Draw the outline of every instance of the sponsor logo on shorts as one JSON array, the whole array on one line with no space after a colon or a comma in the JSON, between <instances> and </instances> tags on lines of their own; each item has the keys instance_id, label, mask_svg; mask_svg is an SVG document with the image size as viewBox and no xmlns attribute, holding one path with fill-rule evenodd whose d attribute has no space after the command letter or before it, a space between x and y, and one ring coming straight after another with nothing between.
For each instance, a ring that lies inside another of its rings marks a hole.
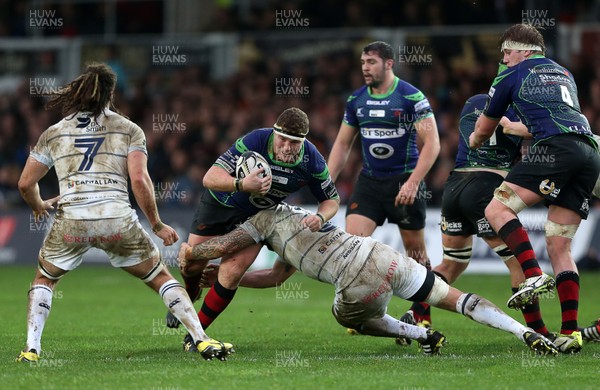
<instances>
[{"instance_id":1,"label":"sponsor logo on shorts","mask_svg":"<svg viewBox=\"0 0 600 390\"><path fill-rule=\"evenodd\" d=\"M482 218L478 220L477 221L477 227L479 234L488 233L494 232L493 231L489 222L485 217Z\"/></svg>"},{"instance_id":2,"label":"sponsor logo on shorts","mask_svg":"<svg viewBox=\"0 0 600 390\"><path fill-rule=\"evenodd\" d=\"M446 217L442 217L441 226L441 228L443 232L454 233L458 233L462 231L462 222L449 222L444 218Z\"/></svg>"},{"instance_id":3,"label":"sponsor logo on shorts","mask_svg":"<svg viewBox=\"0 0 600 390\"><path fill-rule=\"evenodd\" d=\"M556 188L554 182L550 182L550 180L549 179L545 179L540 183L539 188L540 193L544 195L549 195L554 198L555 198L559 195L560 191L560 189Z\"/></svg>"},{"instance_id":4,"label":"sponsor logo on shorts","mask_svg":"<svg viewBox=\"0 0 600 390\"><path fill-rule=\"evenodd\" d=\"M361 302L367 303L377 298L381 295L391 290L391 282L398 264L396 261L392 261L386 273L385 277L385 281L380 284L376 290L368 295L361 299Z\"/></svg>"},{"instance_id":5,"label":"sponsor logo on shorts","mask_svg":"<svg viewBox=\"0 0 600 390\"><path fill-rule=\"evenodd\" d=\"M585 212L585 213L589 212L589 199L586 198L582 204L580 208L580 211Z\"/></svg>"},{"instance_id":6,"label":"sponsor logo on shorts","mask_svg":"<svg viewBox=\"0 0 600 390\"><path fill-rule=\"evenodd\" d=\"M105 236L75 236L67 234L63 234L63 241L69 243L106 243L118 241L122 240L122 234L118 233L113 235Z\"/></svg>"}]
</instances>

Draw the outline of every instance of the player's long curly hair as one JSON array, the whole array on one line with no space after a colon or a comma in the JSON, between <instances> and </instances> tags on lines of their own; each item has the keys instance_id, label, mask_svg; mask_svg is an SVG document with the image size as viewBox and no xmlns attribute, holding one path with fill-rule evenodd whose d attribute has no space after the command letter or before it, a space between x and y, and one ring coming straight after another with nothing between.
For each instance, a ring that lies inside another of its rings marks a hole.
<instances>
[{"instance_id":1,"label":"player's long curly hair","mask_svg":"<svg viewBox=\"0 0 600 390\"><path fill-rule=\"evenodd\" d=\"M62 114L66 115L82 111L91 112L92 116L96 117L102 113L107 107L112 110L121 114L114 106L113 99L113 94L116 83L116 75L108 65L101 63L92 63L87 65L85 72L69 83L55 92L48 95L53 97L46 103L46 109L51 109L60 105Z\"/></svg>"}]
</instances>

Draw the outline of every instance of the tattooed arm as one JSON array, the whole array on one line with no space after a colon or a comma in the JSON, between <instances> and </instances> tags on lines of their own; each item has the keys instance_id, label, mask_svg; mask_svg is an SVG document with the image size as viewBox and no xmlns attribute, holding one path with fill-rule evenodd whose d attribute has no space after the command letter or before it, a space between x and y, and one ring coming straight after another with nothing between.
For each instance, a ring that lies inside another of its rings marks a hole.
<instances>
[{"instance_id":1,"label":"tattooed arm","mask_svg":"<svg viewBox=\"0 0 600 390\"><path fill-rule=\"evenodd\" d=\"M184 251L184 257L180 255L180 261L183 257L186 261L205 261L218 258L228 254L232 254L237 252L256 243L252 237L244 230L240 228L237 228L226 235L215 237L196 245L192 247L186 244L182 245L182 251Z\"/></svg>"}]
</instances>

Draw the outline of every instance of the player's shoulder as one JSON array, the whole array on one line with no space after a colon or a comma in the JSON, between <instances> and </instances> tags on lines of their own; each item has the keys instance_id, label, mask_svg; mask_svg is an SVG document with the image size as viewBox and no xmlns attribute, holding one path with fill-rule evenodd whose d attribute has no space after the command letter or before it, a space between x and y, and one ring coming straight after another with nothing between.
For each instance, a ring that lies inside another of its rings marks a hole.
<instances>
[{"instance_id":1,"label":"player's shoulder","mask_svg":"<svg viewBox=\"0 0 600 390\"><path fill-rule=\"evenodd\" d=\"M413 102L418 102L426 99L426 96L416 87L410 83L404 80L397 78L397 84L394 93L400 95L404 99Z\"/></svg>"},{"instance_id":2,"label":"player's shoulder","mask_svg":"<svg viewBox=\"0 0 600 390\"><path fill-rule=\"evenodd\" d=\"M350 103L354 101L358 98L364 95L368 95L368 85L364 85L352 92L347 99L347 103Z\"/></svg>"},{"instance_id":3,"label":"player's shoulder","mask_svg":"<svg viewBox=\"0 0 600 390\"><path fill-rule=\"evenodd\" d=\"M490 97L486 94L477 94L467 99L461 113L461 117L469 114L476 113L481 113L484 109Z\"/></svg>"},{"instance_id":4,"label":"player's shoulder","mask_svg":"<svg viewBox=\"0 0 600 390\"><path fill-rule=\"evenodd\" d=\"M259 153L264 156L268 146L269 139L273 133L273 128L259 128L251 131L240 137L236 142L236 149L241 152L248 150L251 150Z\"/></svg>"}]
</instances>

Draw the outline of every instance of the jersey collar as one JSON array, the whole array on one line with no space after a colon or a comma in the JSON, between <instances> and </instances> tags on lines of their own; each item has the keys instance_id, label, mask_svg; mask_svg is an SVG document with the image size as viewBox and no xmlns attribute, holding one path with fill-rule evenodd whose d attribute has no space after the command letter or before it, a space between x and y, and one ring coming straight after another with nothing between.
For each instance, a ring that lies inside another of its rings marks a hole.
<instances>
[{"instance_id":1,"label":"jersey collar","mask_svg":"<svg viewBox=\"0 0 600 390\"><path fill-rule=\"evenodd\" d=\"M392 94L395 90L398 84L399 80L400 79L396 76L394 77L394 81L393 83L386 93L382 94L373 94L371 91L371 87L367 87L368 93L370 97L380 99L385 98Z\"/></svg>"}]
</instances>

